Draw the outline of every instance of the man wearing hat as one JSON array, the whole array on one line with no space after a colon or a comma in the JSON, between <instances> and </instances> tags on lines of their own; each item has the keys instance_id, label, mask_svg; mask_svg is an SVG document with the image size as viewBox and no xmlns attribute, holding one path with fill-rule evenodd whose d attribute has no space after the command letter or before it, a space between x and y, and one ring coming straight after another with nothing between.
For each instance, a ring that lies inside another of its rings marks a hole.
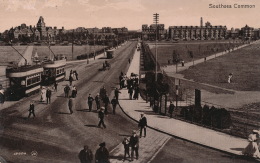
<instances>
[{"instance_id":1,"label":"man wearing hat","mask_svg":"<svg viewBox=\"0 0 260 163\"><path fill-rule=\"evenodd\" d=\"M47 87L46 96L47 100L47 104L50 104L51 100L51 99L52 92L49 87Z\"/></svg>"},{"instance_id":2,"label":"man wearing hat","mask_svg":"<svg viewBox=\"0 0 260 163\"><path fill-rule=\"evenodd\" d=\"M139 145L139 139L137 135L135 129L132 133L132 136L130 138L130 144L129 142L131 149L131 161L133 161L134 153L135 151L136 155L136 159L138 159L139 155L138 153Z\"/></svg>"},{"instance_id":3,"label":"man wearing hat","mask_svg":"<svg viewBox=\"0 0 260 163\"><path fill-rule=\"evenodd\" d=\"M144 130L144 137L146 137L146 130L147 124L147 120L143 113L141 113L141 117L139 121L138 127L140 127L140 139L142 136L142 130Z\"/></svg>"},{"instance_id":4,"label":"man wearing hat","mask_svg":"<svg viewBox=\"0 0 260 163\"><path fill-rule=\"evenodd\" d=\"M94 99L91 95L90 93L88 97L88 104L90 113L92 110L92 104L94 100Z\"/></svg>"},{"instance_id":5,"label":"man wearing hat","mask_svg":"<svg viewBox=\"0 0 260 163\"><path fill-rule=\"evenodd\" d=\"M93 155L92 152L86 144L84 147L85 148L81 150L78 156L81 162L82 163L91 163L93 159Z\"/></svg>"},{"instance_id":6,"label":"man wearing hat","mask_svg":"<svg viewBox=\"0 0 260 163\"><path fill-rule=\"evenodd\" d=\"M106 147L106 143L104 142L98 145L101 147L98 148L95 155L95 159L97 163L107 163L111 162L109 160L109 152Z\"/></svg>"},{"instance_id":7,"label":"man wearing hat","mask_svg":"<svg viewBox=\"0 0 260 163\"><path fill-rule=\"evenodd\" d=\"M99 122L98 127L101 127L101 123L105 129L106 127L106 125L104 123L104 107L101 107L100 111L98 113Z\"/></svg>"},{"instance_id":8,"label":"man wearing hat","mask_svg":"<svg viewBox=\"0 0 260 163\"><path fill-rule=\"evenodd\" d=\"M100 109L100 97L98 92L95 98L95 99L97 110Z\"/></svg>"},{"instance_id":9,"label":"man wearing hat","mask_svg":"<svg viewBox=\"0 0 260 163\"><path fill-rule=\"evenodd\" d=\"M115 115L116 105L117 107L118 101L115 96L111 101L112 106L113 110L113 114Z\"/></svg>"},{"instance_id":10,"label":"man wearing hat","mask_svg":"<svg viewBox=\"0 0 260 163\"><path fill-rule=\"evenodd\" d=\"M34 108L34 102L32 101L31 100L30 104L28 112L29 110L28 120L32 114L34 118L35 117Z\"/></svg>"}]
</instances>

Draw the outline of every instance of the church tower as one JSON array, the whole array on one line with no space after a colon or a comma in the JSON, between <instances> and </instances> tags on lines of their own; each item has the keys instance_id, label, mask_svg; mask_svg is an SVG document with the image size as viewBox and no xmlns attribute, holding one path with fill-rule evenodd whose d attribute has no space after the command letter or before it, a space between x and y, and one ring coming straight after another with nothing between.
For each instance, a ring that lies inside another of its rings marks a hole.
<instances>
[{"instance_id":1,"label":"church tower","mask_svg":"<svg viewBox=\"0 0 260 163\"><path fill-rule=\"evenodd\" d=\"M47 37L46 27L45 24L44 19L41 15L40 17L37 24L37 28L40 33L41 40Z\"/></svg>"},{"instance_id":2,"label":"church tower","mask_svg":"<svg viewBox=\"0 0 260 163\"><path fill-rule=\"evenodd\" d=\"M201 28L203 25L203 18L201 16L200 23Z\"/></svg>"}]
</instances>

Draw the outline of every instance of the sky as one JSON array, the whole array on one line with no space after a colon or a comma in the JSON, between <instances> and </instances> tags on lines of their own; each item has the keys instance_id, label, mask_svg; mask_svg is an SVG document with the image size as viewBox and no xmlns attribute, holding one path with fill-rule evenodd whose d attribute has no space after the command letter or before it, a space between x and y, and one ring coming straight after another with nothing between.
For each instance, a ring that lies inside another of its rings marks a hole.
<instances>
[{"instance_id":1,"label":"sky","mask_svg":"<svg viewBox=\"0 0 260 163\"><path fill-rule=\"evenodd\" d=\"M153 24L153 13L159 13L159 23L165 24L165 29L170 26L187 25L200 25L200 17L203 17L204 24L207 20L213 25L226 25L230 29L231 27L240 28L247 24L255 28L260 28L260 0L0 0L0 32L18 26L23 23L34 26L37 22L40 16L43 16L46 26L56 26L60 28L64 26L65 29L71 29L79 27L91 28L94 27L126 27L130 30L136 30L141 29L142 24ZM229 5L239 4L244 5L255 5L255 8L246 9L224 8L209 8L209 4L220 5L218 4Z\"/></svg>"}]
</instances>

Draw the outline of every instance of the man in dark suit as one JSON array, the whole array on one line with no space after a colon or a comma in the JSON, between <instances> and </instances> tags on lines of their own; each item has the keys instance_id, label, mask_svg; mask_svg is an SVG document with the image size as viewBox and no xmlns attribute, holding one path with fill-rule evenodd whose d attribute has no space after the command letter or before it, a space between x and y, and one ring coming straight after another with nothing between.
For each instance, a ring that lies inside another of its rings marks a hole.
<instances>
[{"instance_id":1,"label":"man in dark suit","mask_svg":"<svg viewBox=\"0 0 260 163\"><path fill-rule=\"evenodd\" d=\"M81 162L82 163L91 163L93 159L93 155L92 152L86 144L84 147L85 148L81 150L78 156Z\"/></svg>"},{"instance_id":2,"label":"man in dark suit","mask_svg":"<svg viewBox=\"0 0 260 163\"><path fill-rule=\"evenodd\" d=\"M100 109L100 98L99 93L98 93L95 98L95 99L97 110Z\"/></svg>"},{"instance_id":3,"label":"man in dark suit","mask_svg":"<svg viewBox=\"0 0 260 163\"><path fill-rule=\"evenodd\" d=\"M47 104L50 104L51 100L51 96L52 92L49 88L47 88L46 95L47 100Z\"/></svg>"},{"instance_id":4,"label":"man in dark suit","mask_svg":"<svg viewBox=\"0 0 260 163\"><path fill-rule=\"evenodd\" d=\"M144 137L146 137L146 130L147 124L147 120L143 113L141 113L141 117L139 121L138 127L140 127L140 139L142 136L142 130L144 130Z\"/></svg>"},{"instance_id":5,"label":"man in dark suit","mask_svg":"<svg viewBox=\"0 0 260 163\"><path fill-rule=\"evenodd\" d=\"M113 112L114 116L115 114L116 107L118 103L118 101L115 96L111 101Z\"/></svg>"},{"instance_id":6,"label":"man in dark suit","mask_svg":"<svg viewBox=\"0 0 260 163\"><path fill-rule=\"evenodd\" d=\"M170 117L172 117L173 113L175 107L172 101L170 101L169 110Z\"/></svg>"},{"instance_id":7,"label":"man in dark suit","mask_svg":"<svg viewBox=\"0 0 260 163\"><path fill-rule=\"evenodd\" d=\"M130 144L129 142L131 149L131 161L133 161L134 153L135 151L136 155L136 159L138 159L139 155L138 153L139 147L139 139L137 135L136 136L136 131L133 131L132 134L133 134L130 138Z\"/></svg>"},{"instance_id":8,"label":"man in dark suit","mask_svg":"<svg viewBox=\"0 0 260 163\"><path fill-rule=\"evenodd\" d=\"M100 144L99 143L100 148L98 148L95 154L95 157L96 163L110 163L109 158L109 152L106 147L106 143L104 142Z\"/></svg>"},{"instance_id":9,"label":"man in dark suit","mask_svg":"<svg viewBox=\"0 0 260 163\"><path fill-rule=\"evenodd\" d=\"M91 95L90 93L88 97L88 104L90 113L92 110L92 106L94 99Z\"/></svg>"},{"instance_id":10,"label":"man in dark suit","mask_svg":"<svg viewBox=\"0 0 260 163\"><path fill-rule=\"evenodd\" d=\"M108 104L110 104L110 101L108 95L106 94L103 100L103 101L105 108L105 114L109 113L108 112Z\"/></svg>"},{"instance_id":11,"label":"man in dark suit","mask_svg":"<svg viewBox=\"0 0 260 163\"><path fill-rule=\"evenodd\" d=\"M114 92L116 99L118 102L119 94L120 93L121 93L118 89L117 87Z\"/></svg>"},{"instance_id":12,"label":"man in dark suit","mask_svg":"<svg viewBox=\"0 0 260 163\"><path fill-rule=\"evenodd\" d=\"M34 108L34 104L32 100L29 107L29 111L28 109L29 113L28 118L29 119L32 114L34 118L35 117Z\"/></svg>"},{"instance_id":13,"label":"man in dark suit","mask_svg":"<svg viewBox=\"0 0 260 163\"><path fill-rule=\"evenodd\" d=\"M101 125L102 124L105 129L106 127L106 126L104 122L104 115L105 117L104 112L104 107L101 107L100 111L98 113L99 122L98 126L100 129Z\"/></svg>"}]
</instances>

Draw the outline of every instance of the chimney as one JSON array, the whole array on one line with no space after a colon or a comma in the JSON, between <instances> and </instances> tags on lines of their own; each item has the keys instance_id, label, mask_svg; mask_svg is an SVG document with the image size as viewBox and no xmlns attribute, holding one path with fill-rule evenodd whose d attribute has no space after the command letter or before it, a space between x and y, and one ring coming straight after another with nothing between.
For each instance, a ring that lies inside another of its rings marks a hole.
<instances>
[{"instance_id":1,"label":"chimney","mask_svg":"<svg viewBox=\"0 0 260 163\"><path fill-rule=\"evenodd\" d=\"M203 25L203 18L201 17L200 24L201 28Z\"/></svg>"}]
</instances>

